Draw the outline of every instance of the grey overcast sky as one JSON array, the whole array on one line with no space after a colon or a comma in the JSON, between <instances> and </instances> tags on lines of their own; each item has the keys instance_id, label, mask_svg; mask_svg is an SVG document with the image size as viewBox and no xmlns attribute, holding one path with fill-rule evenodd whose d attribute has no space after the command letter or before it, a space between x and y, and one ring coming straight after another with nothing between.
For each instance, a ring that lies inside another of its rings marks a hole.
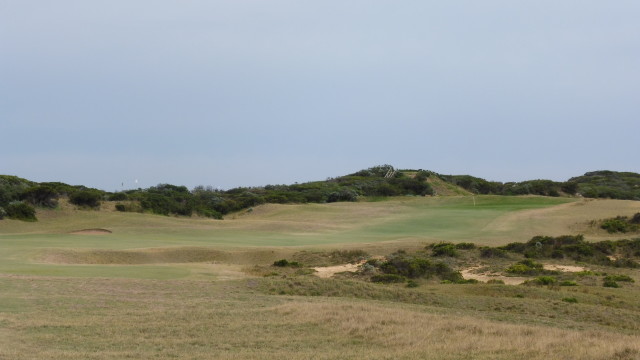
<instances>
[{"instance_id":1,"label":"grey overcast sky","mask_svg":"<svg viewBox=\"0 0 640 360\"><path fill-rule=\"evenodd\" d=\"M391 164L398 168L423 168L446 174L469 174L497 181L517 181L539 178L562 180L594 170L640 171L640 0L545 0L437 0L224 0L95 0L0 0L0 174L16 175L37 181L56 181L91 186L110 191L168 183L187 186L210 185L225 188L301 182L342 175L379 164Z\"/></svg>"}]
</instances>

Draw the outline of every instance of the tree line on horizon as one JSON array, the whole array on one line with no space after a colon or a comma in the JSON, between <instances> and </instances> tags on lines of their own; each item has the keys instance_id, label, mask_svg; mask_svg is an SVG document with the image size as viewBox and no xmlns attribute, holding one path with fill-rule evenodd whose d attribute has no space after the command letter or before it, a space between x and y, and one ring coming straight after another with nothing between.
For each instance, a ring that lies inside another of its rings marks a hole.
<instances>
[{"instance_id":1,"label":"tree line on horizon","mask_svg":"<svg viewBox=\"0 0 640 360\"><path fill-rule=\"evenodd\" d=\"M80 208L97 209L103 201L115 201L117 211L134 212L145 212L164 215L190 216L195 215L218 219L222 219L224 215L267 203L287 204L292 203L324 203L354 201L361 197L422 196L434 195L434 191L427 179L432 176L476 194L509 195L582 196L592 198L604 198L640 200L640 174L625 172L603 171L589 172L582 176L572 178L565 182L556 182L549 180L535 180L501 183L467 175L444 175L424 170L404 170L398 171L388 164L362 170L345 176L319 181L288 185L268 185L260 187L240 187L227 190L219 190L212 187L198 186L191 190L184 186L161 184L145 189L136 189L117 192L109 192L84 186L74 186L58 182L36 183L16 176L0 175L0 219L5 218L36 221L36 208L57 208L59 198L64 197Z\"/></svg>"}]
</instances>

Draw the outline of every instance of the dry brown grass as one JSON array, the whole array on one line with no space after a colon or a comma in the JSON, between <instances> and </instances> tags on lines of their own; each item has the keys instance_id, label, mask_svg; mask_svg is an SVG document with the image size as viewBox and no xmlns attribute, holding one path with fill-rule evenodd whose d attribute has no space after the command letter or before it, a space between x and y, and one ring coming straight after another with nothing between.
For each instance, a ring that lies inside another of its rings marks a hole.
<instances>
[{"instance_id":1,"label":"dry brown grass","mask_svg":"<svg viewBox=\"0 0 640 360\"><path fill-rule=\"evenodd\" d=\"M463 311L400 303L342 298L271 296L256 291L260 280L224 281L89 279L46 277L0 276L0 287L3 295L0 301L0 359L70 359L254 359L485 359L610 359L631 360L640 356L640 340L638 336L597 330L569 330L537 325L519 325L470 316Z\"/></svg>"},{"instance_id":2,"label":"dry brown grass","mask_svg":"<svg viewBox=\"0 0 640 360\"><path fill-rule=\"evenodd\" d=\"M338 332L345 337L362 339L366 343L375 344L370 352L362 355L366 358L384 357L394 354L399 358L410 359L514 359L518 358L535 359L635 359L640 357L640 336L627 336L595 331L583 332L536 326L514 325L461 316L437 315L424 313L419 310L367 304L321 303L306 303L296 302L277 307L279 312L302 323L312 323L329 330Z\"/></svg>"}]
</instances>

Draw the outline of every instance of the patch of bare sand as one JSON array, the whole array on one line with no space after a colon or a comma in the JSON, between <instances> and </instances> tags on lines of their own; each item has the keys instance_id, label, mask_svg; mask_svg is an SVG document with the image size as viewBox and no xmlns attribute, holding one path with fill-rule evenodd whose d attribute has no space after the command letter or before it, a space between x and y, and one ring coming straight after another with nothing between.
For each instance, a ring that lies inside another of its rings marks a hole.
<instances>
[{"instance_id":1,"label":"patch of bare sand","mask_svg":"<svg viewBox=\"0 0 640 360\"><path fill-rule=\"evenodd\" d=\"M485 272L480 273L474 272L481 268L481 266L477 266L462 270L461 273L464 279L474 279L479 281L486 282L490 280L501 280L507 285L519 285L530 279L523 277L508 277L503 275L499 273L495 273Z\"/></svg>"},{"instance_id":2,"label":"patch of bare sand","mask_svg":"<svg viewBox=\"0 0 640 360\"><path fill-rule=\"evenodd\" d=\"M320 267L312 268L316 271L315 275L322 278L329 278L337 273L344 272L356 272L359 268L366 261L362 261L356 264L348 264L340 265L325 267Z\"/></svg>"},{"instance_id":3,"label":"patch of bare sand","mask_svg":"<svg viewBox=\"0 0 640 360\"><path fill-rule=\"evenodd\" d=\"M95 229L86 229L70 232L70 234L85 235L107 235L112 233L112 231L105 229L97 228L93 228Z\"/></svg>"},{"instance_id":4,"label":"patch of bare sand","mask_svg":"<svg viewBox=\"0 0 640 360\"><path fill-rule=\"evenodd\" d=\"M560 271L563 272L579 272L584 271L587 269L586 268L579 266L562 265L552 264L544 264L543 268L546 270Z\"/></svg>"},{"instance_id":5,"label":"patch of bare sand","mask_svg":"<svg viewBox=\"0 0 640 360\"><path fill-rule=\"evenodd\" d=\"M473 279L484 282L491 280L502 280L507 285L519 285L532 278L522 277L517 277L505 276L501 273L483 272L479 272L477 271L483 267L481 266L475 266L462 270L461 273L464 279ZM585 271L586 268L579 266L552 264L544 264L544 269L549 270L565 272L578 272Z\"/></svg>"}]
</instances>

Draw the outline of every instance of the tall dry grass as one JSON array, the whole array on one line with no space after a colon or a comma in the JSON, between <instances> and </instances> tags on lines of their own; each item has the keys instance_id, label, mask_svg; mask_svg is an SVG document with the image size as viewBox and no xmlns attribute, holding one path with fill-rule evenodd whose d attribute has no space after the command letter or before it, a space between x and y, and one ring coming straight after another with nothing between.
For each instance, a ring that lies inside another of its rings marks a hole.
<instances>
[{"instance_id":1,"label":"tall dry grass","mask_svg":"<svg viewBox=\"0 0 640 360\"><path fill-rule=\"evenodd\" d=\"M318 303L296 302L277 307L276 310L284 316L301 323L312 323L335 332L346 338L354 338L373 345L382 357L394 354L397 358L410 359L536 359L544 360L559 359L600 360L609 359L640 359L640 336L625 335L596 331L583 331L567 330L538 326L507 324L464 316L437 315L424 313L419 311L372 304Z\"/></svg>"}]
</instances>

